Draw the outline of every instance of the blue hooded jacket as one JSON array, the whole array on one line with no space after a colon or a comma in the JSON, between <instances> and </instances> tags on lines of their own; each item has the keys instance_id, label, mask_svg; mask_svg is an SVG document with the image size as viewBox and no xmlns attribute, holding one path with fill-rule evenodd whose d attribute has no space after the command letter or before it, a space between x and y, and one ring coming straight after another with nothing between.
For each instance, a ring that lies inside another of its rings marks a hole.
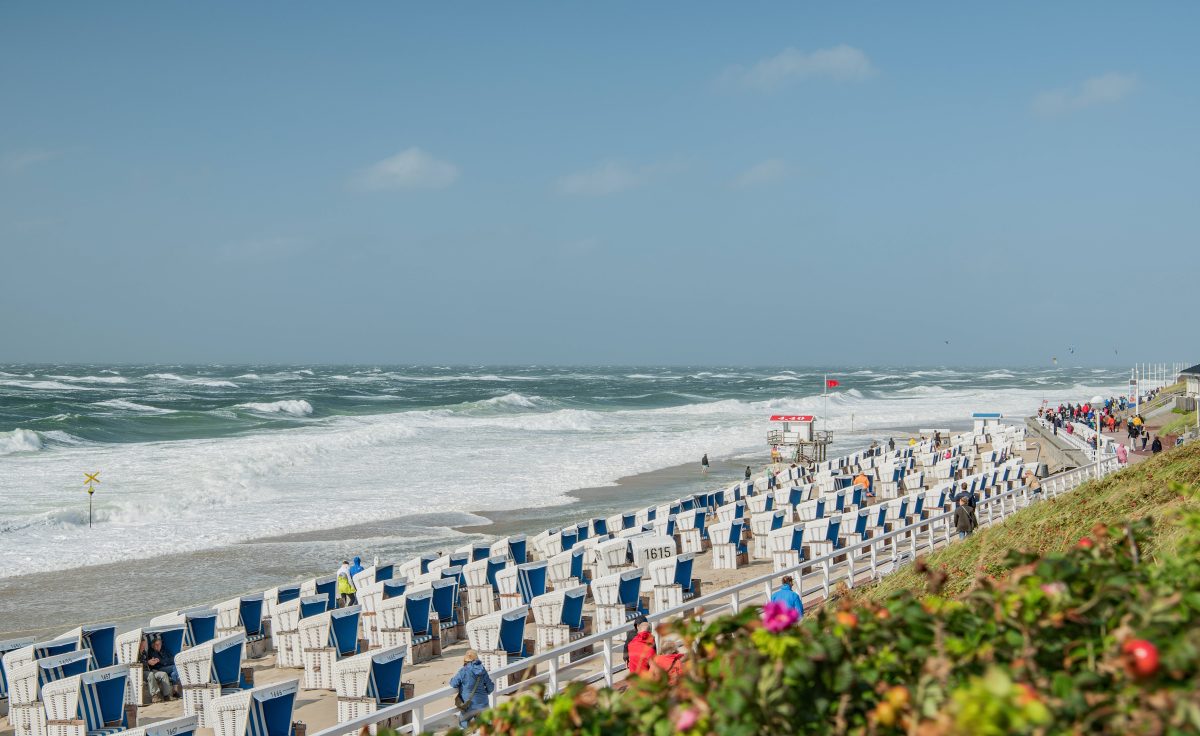
<instances>
[{"instance_id":1,"label":"blue hooded jacket","mask_svg":"<svg viewBox=\"0 0 1200 736\"><path fill-rule=\"evenodd\" d=\"M357 556L354 557L349 569L350 575L352 581L354 576L366 569L361 565L361 557Z\"/></svg>"},{"instance_id":2,"label":"blue hooded jacket","mask_svg":"<svg viewBox=\"0 0 1200 736\"><path fill-rule=\"evenodd\" d=\"M804 612L803 604L799 595L793 591L790 585L784 584L771 596L770 600L783 603L796 611L802 616Z\"/></svg>"},{"instance_id":3,"label":"blue hooded jacket","mask_svg":"<svg viewBox=\"0 0 1200 736\"><path fill-rule=\"evenodd\" d=\"M474 660L463 665L451 679L448 685L458 689L460 697L470 703L470 710L479 710L486 709L489 705L488 695L495 690L493 682L480 660Z\"/></svg>"}]
</instances>

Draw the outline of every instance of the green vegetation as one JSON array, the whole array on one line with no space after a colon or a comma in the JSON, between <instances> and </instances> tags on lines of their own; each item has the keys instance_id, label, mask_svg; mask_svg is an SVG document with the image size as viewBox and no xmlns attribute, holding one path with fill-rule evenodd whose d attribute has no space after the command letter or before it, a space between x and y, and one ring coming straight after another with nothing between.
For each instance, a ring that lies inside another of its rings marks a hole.
<instances>
[{"instance_id":1,"label":"green vegetation","mask_svg":"<svg viewBox=\"0 0 1200 736\"><path fill-rule=\"evenodd\" d=\"M623 693L574 684L548 701L539 693L510 700L479 717L480 733L543 736L563 734L627 735L878 734L1073 734L1077 733L1180 734L1200 732L1200 497L1177 481L1200 481L1200 443L1192 443L1051 502L1043 502L907 570L908 590L891 581L819 608L794 625L776 609L761 617L758 608L705 622L683 621L673 627L690 651L683 675L674 684L661 672L631 677ZM994 574L971 580L977 565Z\"/></svg>"},{"instance_id":2,"label":"green vegetation","mask_svg":"<svg viewBox=\"0 0 1200 736\"><path fill-rule=\"evenodd\" d=\"M964 592L979 575L997 576L1009 571L1008 550L1013 549L1042 554L1069 549L1096 524L1116 524L1124 520L1152 516L1154 532L1144 553L1153 559L1177 553L1179 532L1170 522L1171 511L1188 501L1170 487L1171 482L1193 485L1200 485L1200 442L1194 442L1165 452L1149 460L1126 468L1099 481L1092 481L1063 496L1036 504L994 527L982 529L959 544L954 544L927 557L926 564L946 572L945 591L952 594ZM850 594L859 601L881 601L897 590L909 590L919 593L926 589L925 577L911 565Z\"/></svg>"},{"instance_id":3,"label":"green vegetation","mask_svg":"<svg viewBox=\"0 0 1200 736\"><path fill-rule=\"evenodd\" d=\"M1197 426L1197 415L1196 411L1187 412L1180 409L1174 409L1173 413L1179 416L1161 428L1158 433L1160 435L1179 435Z\"/></svg>"}]
</instances>

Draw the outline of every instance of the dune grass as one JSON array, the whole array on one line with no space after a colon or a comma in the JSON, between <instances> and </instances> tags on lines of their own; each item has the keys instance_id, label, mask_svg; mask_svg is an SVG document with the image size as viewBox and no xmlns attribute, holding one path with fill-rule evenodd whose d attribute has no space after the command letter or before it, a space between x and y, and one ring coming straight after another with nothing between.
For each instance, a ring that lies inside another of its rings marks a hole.
<instances>
[{"instance_id":1,"label":"dune grass","mask_svg":"<svg viewBox=\"0 0 1200 736\"><path fill-rule=\"evenodd\" d=\"M1169 488L1172 482L1200 485L1200 442L1193 442L1164 452L1153 458L1097 481L1091 481L1065 495L1024 509L997 526L980 530L966 539L926 557L929 568L943 568L948 577L944 592L953 594L968 590L979 576L998 576L1008 571L1005 561L1009 549L1021 549L1043 554L1064 550L1075 544L1098 524L1114 524L1123 520L1150 517L1154 523L1153 537L1145 553L1155 559L1175 553L1182 532L1170 522L1170 516L1185 504L1197 504ZM926 576L909 565L873 584L851 591L850 596L857 601L883 601L894 591L906 589L919 593L926 592Z\"/></svg>"}]
</instances>

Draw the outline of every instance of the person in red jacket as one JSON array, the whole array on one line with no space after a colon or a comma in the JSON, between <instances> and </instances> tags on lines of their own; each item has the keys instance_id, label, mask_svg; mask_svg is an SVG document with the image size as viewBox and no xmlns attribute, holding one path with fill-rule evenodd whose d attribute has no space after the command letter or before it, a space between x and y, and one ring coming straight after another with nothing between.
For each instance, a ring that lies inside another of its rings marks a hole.
<instances>
[{"instance_id":1,"label":"person in red jacket","mask_svg":"<svg viewBox=\"0 0 1200 736\"><path fill-rule=\"evenodd\" d=\"M628 668L630 673L640 673L649 671L653 660L657 654L653 635L650 630L650 625L647 621L639 624L637 634L628 646Z\"/></svg>"},{"instance_id":2,"label":"person in red jacket","mask_svg":"<svg viewBox=\"0 0 1200 736\"><path fill-rule=\"evenodd\" d=\"M685 654L681 643L668 641L663 647L664 651L656 656L654 660L656 667L666 673L669 684L676 685L682 671L682 664Z\"/></svg>"}]
</instances>

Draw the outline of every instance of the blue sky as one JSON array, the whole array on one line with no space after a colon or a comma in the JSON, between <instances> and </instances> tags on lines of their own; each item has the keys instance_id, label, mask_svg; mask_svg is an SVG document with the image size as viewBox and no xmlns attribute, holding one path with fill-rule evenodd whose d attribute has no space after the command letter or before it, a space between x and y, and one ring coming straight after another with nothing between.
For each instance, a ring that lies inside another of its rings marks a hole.
<instances>
[{"instance_id":1,"label":"blue sky","mask_svg":"<svg viewBox=\"0 0 1200 736\"><path fill-rule=\"evenodd\" d=\"M1094 364L1193 358L1179 328L1195 312L1200 112L1197 4L1045 3L870 5L664 3L376 4L131 3L0 4L0 361L332 362L1042 364L1074 347L1077 360Z\"/></svg>"}]
</instances>

